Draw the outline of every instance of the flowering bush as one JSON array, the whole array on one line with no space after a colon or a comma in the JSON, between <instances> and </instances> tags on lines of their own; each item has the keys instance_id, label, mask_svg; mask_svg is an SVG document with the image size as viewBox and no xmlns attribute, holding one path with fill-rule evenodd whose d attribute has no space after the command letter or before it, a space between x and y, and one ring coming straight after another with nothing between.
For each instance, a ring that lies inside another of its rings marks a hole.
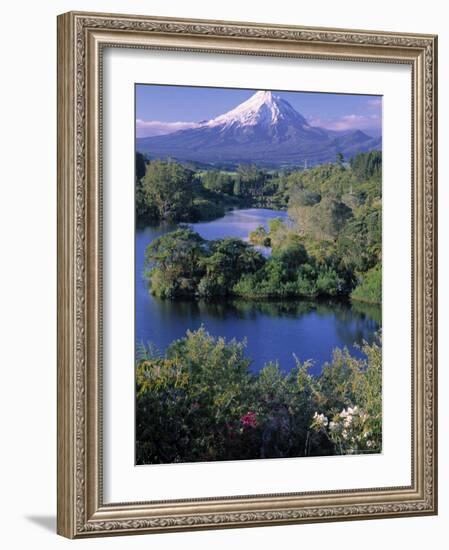
<instances>
[{"instance_id":1,"label":"flowering bush","mask_svg":"<svg viewBox=\"0 0 449 550\"><path fill-rule=\"evenodd\" d=\"M335 444L339 454L354 454L362 452L381 452L381 438L371 430L371 417L357 406L345 408L339 413L334 415L330 422L323 414L315 413L312 424L312 428L316 430L322 430L327 429L327 435Z\"/></svg>"},{"instance_id":2,"label":"flowering bush","mask_svg":"<svg viewBox=\"0 0 449 550\"><path fill-rule=\"evenodd\" d=\"M244 427L248 427L255 428L257 425L257 421L255 412L251 411L249 411L241 418L241 422Z\"/></svg>"},{"instance_id":3,"label":"flowering bush","mask_svg":"<svg viewBox=\"0 0 449 550\"><path fill-rule=\"evenodd\" d=\"M365 344L362 348L368 358L364 361L351 357L347 351L336 350L332 364L325 367L320 377L322 404L328 412L326 417L323 413L315 412L311 425L312 430L326 435L335 445L337 454L377 453L382 451L382 404L381 399L382 387L381 348L377 343L370 346ZM338 386L341 391L335 391Z\"/></svg>"},{"instance_id":4,"label":"flowering bush","mask_svg":"<svg viewBox=\"0 0 449 550\"><path fill-rule=\"evenodd\" d=\"M377 344L363 346L366 360L353 358L346 350L335 350L332 362L325 366L319 376L311 376L308 371L311 363L297 363L289 373L283 373L277 363L269 363L256 375L249 370L250 361L244 354L244 343L211 337L203 327L194 332L187 332L186 337L171 344L163 357L150 351L138 361L136 375L136 455L138 464L187 462L281 457L318 456L329 454L351 454L363 452L381 452L381 347Z\"/></svg>"},{"instance_id":5,"label":"flowering bush","mask_svg":"<svg viewBox=\"0 0 449 550\"><path fill-rule=\"evenodd\" d=\"M325 428L328 424L329 422L327 417L323 414L319 414L315 411L313 418L312 427L317 430Z\"/></svg>"}]
</instances>

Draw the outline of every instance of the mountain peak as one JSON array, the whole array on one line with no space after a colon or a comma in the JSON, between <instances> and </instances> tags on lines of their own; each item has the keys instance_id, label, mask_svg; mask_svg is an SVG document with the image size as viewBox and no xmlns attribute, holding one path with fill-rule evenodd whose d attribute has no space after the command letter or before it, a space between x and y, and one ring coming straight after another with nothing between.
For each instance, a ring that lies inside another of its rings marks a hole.
<instances>
[{"instance_id":1,"label":"mountain peak","mask_svg":"<svg viewBox=\"0 0 449 550\"><path fill-rule=\"evenodd\" d=\"M261 105L262 104L271 104L276 101L274 100L279 100L280 98L279 96L275 96L271 91L258 91L250 97L247 101L252 103Z\"/></svg>"},{"instance_id":2,"label":"mountain peak","mask_svg":"<svg viewBox=\"0 0 449 550\"><path fill-rule=\"evenodd\" d=\"M284 119L293 121L300 125L305 125L307 121L286 101L269 91L260 90L256 92L248 99L233 109L207 122L208 127L223 126L228 127L238 125L238 126L273 125Z\"/></svg>"}]
</instances>

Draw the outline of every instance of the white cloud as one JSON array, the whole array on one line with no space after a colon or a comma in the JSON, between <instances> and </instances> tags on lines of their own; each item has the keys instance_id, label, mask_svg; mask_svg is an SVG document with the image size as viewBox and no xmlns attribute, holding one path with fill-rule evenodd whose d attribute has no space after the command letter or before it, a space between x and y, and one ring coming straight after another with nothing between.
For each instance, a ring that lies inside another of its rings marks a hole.
<instances>
[{"instance_id":1,"label":"white cloud","mask_svg":"<svg viewBox=\"0 0 449 550\"><path fill-rule=\"evenodd\" d=\"M313 117L308 119L308 123L312 126L316 126L332 130L340 131L351 130L368 130L380 132L381 128L381 117L377 114L363 115L349 114L336 118L327 118Z\"/></svg>"},{"instance_id":2,"label":"white cloud","mask_svg":"<svg viewBox=\"0 0 449 550\"><path fill-rule=\"evenodd\" d=\"M141 119L136 119L136 133L137 137L148 137L169 134L180 130L198 127L200 124L193 122L180 122L182 121L174 122L150 121L145 121Z\"/></svg>"},{"instance_id":3,"label":"white cloud","mask_svg":"<svg viewBox=\"0 0 449 550\"><path fill-rule=\"evenodd\" d=\"M366 102L366 103L369 107L376 108L381 107L382 103L382 98L380 97L375 97L377 98L368 99Z\"/></svg>"}]
</instances>

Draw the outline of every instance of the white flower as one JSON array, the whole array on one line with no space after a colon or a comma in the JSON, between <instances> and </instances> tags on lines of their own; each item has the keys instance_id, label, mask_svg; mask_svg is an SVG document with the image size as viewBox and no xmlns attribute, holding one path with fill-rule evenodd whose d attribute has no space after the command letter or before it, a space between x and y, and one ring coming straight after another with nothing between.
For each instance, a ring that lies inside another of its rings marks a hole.
<instances>
[{"instance_id":1,"label":"white flower","mask_svg":"<svg viewBox=\"0 0 449 550\"><path fill-rule=\"evenodd\" d=\"M369 448L371 448L374 444L375 443L371 440L369 440L366 442L366 446Z\"/></svg>"},{"instance_id":2,"label":"white flower","mask_svg":"<svg viewBox=\"0 0 449 550\"><path fill-rule=\"evenodd\" d=\"M348 437L348 432L346 429L342 431L342 435L343 439L347 439Z\"/></svg>"},{"instance_id":3,"label":"white flower","mask_svg":"<svg viewBox=\"0 0 449 550\"><path fill-rule=\"evenodd\" d=\"M323 413L319 414L316 412L315 412L313 417L316 424L322 426L327 426L328 424L328 419Z\"/></svg>"}]
</instances>

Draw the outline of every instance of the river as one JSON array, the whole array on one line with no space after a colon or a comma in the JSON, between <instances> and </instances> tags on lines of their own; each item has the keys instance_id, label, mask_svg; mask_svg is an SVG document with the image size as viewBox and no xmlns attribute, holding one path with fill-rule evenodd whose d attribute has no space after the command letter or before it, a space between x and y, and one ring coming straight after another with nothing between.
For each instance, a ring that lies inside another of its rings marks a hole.
<instances>
[{"instance_id":1,"label":"river","mask_svg":"<svg viewBox=\"0 0 449 550\"><path fill-rule=\"evenodd\" d=\"M136 345L152 343L162 353L173 340L183 337L188 329L194 330L203 325L210 334L239 340L246 339L247 355L252 359L251 370L258 372L266 362L277 360L285 372L296 366L294 356L302 361L313 359L314 365L309 372L317 375L325 362L331 360L333 348L347 346L352 354L359 357L364 356L356 346L364 340L371 342L380 326L380 307L369 307L333 301L317 301L291 300L279 302L267 301L261 302L238 300L215 302L173 301L161 300L149 294L147 282L143 277L145 248L155 238L177 227L166 225L137 230L135 247L136 259ZM188 224L205 239L232 237L247 239L249 233L261 224L268 228L269 219L278 218L287 219L287 213L266 209L246 209L227 212L224 217L212 221Z\"/></svg>"}]
</instances>

